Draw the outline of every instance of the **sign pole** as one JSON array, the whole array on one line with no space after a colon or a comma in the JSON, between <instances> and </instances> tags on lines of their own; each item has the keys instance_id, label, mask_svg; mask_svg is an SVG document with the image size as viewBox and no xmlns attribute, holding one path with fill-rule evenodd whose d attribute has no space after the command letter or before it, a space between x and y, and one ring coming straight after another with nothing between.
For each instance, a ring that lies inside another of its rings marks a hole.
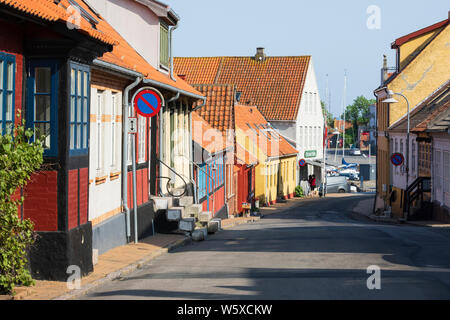
<instances>
[{"instance_id":1,"label":"sign pole","mask_svg":"<svg viewBox=\"0 0 450 320\"><path fill-rule=\"evenodd\" d=\"M137 212L137 207L136 178L136 138L135 134L133 134L132 141L132 160L133 190L133 201L134 221L134 228L135 242L137 245L138 241Z\"/></svg>"}]
</instances>

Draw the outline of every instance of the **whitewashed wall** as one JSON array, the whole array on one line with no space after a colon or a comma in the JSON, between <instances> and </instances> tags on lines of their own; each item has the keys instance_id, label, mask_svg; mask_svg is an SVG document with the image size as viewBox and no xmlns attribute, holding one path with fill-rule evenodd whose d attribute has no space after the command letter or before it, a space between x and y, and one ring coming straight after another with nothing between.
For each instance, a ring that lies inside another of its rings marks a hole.
<instances>
[{"instance_id":1,"label":"whitewashed wall","mask_svg":"<svg viewBox=\"0 0 450 320\"><path fill-rule=\"evenodd\" d=\"M160 35L159 18L147 7L132 0L88 0L88 2L125 40L151 64L154 68L159 69L159 39Z\"/></svg>"},{"instance_id":2,"label":"whitewashed wall","mask_svg":"<svg viewBox=\"0 0 450 320\"><path fill-rule=\"evenodd\" d=\"M105 214L119 210L121 206L121 175L119 174L118 178L111 180L110 173L121 173L122 126L121 121L115 121L114 148L112 138L112 114L121 117L122 113L121 103L123 95L119 92L115 93L117 103L116 104L115 112L112 112L113 102L113 93L110 89L102 91L91 87L90 130L89 176L90 183L89 186L89 220L91 221ZM96 184L96 178L101 178L106 177L105 183ZM99 99L101 99L100 122L98 121L98 107Z\"/></svg>"},{"instance_id":3,"label":"whitewashed wall","mask_svg":"<svg viewBox=\"0 0 450 320\"><path fill-rule=\"evenodd\" d=\"M447 133L442 133L438 134L433 134L433 154L432 173L433 171L432 192L433 200L437 201L442 205L450 207L450 135Z\"/></svg>"}]
</instances>

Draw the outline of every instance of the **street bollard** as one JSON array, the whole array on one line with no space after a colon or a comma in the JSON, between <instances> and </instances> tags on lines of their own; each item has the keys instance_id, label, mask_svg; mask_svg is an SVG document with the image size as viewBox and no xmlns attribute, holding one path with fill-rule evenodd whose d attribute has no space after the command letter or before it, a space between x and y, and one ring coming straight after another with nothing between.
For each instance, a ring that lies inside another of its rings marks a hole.
<instances>
[{"instance_id":1,"label":"street bollard","mask_svg":"<svg viewBox=\"0 0 450 320\"><path fill-rule=\"evenodd\" d=\"M360 188L362 192L364 192L363 187L364 183L364 179L362 175L360 178Z\"/></svg>"}]
</instances>

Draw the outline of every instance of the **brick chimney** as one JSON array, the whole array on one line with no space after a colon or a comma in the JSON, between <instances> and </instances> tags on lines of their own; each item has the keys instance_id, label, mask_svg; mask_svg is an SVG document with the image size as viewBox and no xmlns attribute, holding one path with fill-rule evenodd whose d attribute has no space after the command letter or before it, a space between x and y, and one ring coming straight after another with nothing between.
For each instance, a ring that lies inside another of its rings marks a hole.
<instances>
[{"instance_id":1,"label":"brick chimney","mask_svg":"<svg viewBox=\"0 0 450 320\"><path fill-rule=\"evenodd\" d=\"M261 62L266 60L266 55L264 51L265 48L262 47L258 47L256 52L255 59L257 61L261 61Z\"/></svg>"}]
</instances>

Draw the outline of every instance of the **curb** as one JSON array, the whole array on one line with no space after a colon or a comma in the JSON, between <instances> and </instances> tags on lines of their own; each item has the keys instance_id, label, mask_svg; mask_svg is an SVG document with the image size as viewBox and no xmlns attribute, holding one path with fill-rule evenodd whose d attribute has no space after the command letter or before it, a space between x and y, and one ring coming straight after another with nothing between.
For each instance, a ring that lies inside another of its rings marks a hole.
<instances>
[{"instance_id":1,"label":"curb","mask_svg":"<svg viewBox=\"0 0 450 320\"><path fill-rule=\"evenodd\" d=\"M192 240L189 236L184 239L179 240L171 244L170 243L167 247L161 248L147 256L119 270L110 273L104 277L93 282L85 285L82 288L73 290L70 292L52 299L50 300L72 300L84 295L88 293L101 285L113 280L120 278L129 274L137 270L142 268L145 264L156 258L177 248L191 243Z\"/></svg>"},{"instance_id":2,"label":"curb","mask_svg":"<svg viewBox=\"0 0 450 320\"><path fill-rule=\"evenodd\" d=\"M247 223L259 221L260 219L260 217L249 217L248 219L244 220L237 221L233 223L227 224L226 226L222 226L221 229L224 230L229 229L235 226Z\"/></svg>"}]
</instances>

